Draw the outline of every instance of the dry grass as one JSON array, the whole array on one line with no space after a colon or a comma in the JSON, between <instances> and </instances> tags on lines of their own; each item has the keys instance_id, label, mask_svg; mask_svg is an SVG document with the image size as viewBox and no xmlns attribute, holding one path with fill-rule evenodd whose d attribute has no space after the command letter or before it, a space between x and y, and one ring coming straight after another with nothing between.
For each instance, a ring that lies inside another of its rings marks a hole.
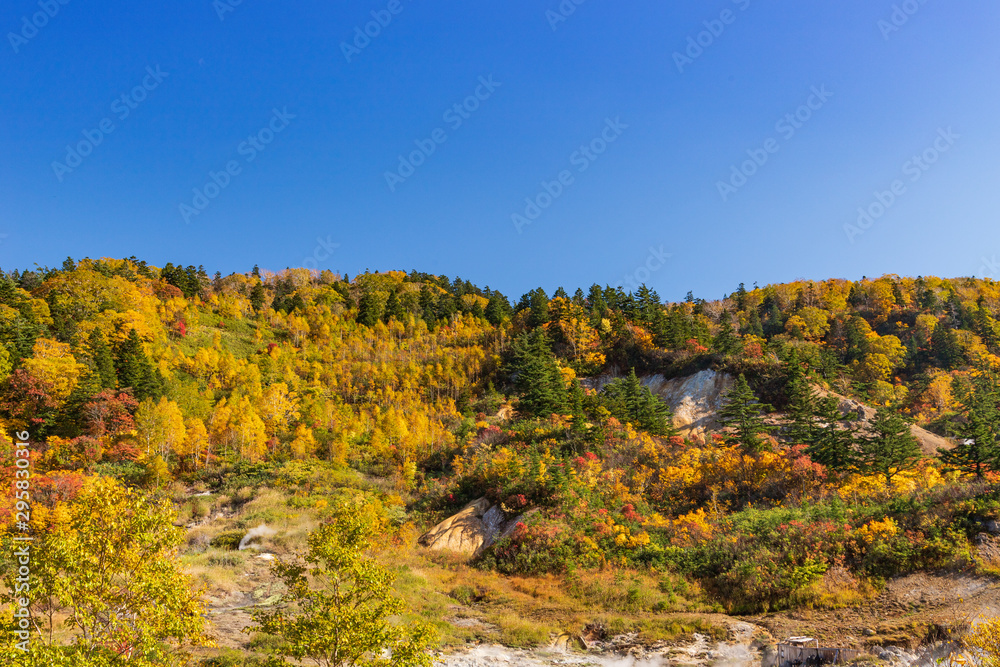
<instances>
[{"instance_id":1,"label":"dry grass","mask_svg":"<svg viewBox=\"0 0 1000 667\"><path fill-rule=\"evenodd\" d=\"M396 563L397 588L413 615L438 625L443 645L464 644L471 635L475 640L499 642L509 646L526 647L548 645L553 637L563 632L581 634L587 626L600 625L613 634L637 631L645 643L689 637L695 632L722 637L726 632L692 614L708 609L696 601L701 590L670 575L653 576L633 571L581 572L572 576L504 577L469 566L461 556L403 547L382 554L386 561ZM444 618L461 619L460 627L444 622Z\"/></svg>"},{"instance_id":2,"label":"dry grass","mask_svg":"<svg viewBox=\"0 0 1000 667\"><path fill-rule=\"evenodd\" d=\"M857 578L844 568L840 567L830 568L820 579L813 582L797 595L796 604L809 609L838 609L857 605L873 597L877 591L871 584Z\"/></svg>"}]
</instances>

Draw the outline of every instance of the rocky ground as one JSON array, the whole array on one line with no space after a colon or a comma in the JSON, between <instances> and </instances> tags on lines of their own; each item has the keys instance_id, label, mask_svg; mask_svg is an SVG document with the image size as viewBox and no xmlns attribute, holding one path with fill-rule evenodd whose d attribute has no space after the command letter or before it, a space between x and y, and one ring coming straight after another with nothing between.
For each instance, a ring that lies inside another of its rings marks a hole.
<instances>
[{"instance_id":1,"label":"rocky ground","mask_svg":"<svg viewBox=\"0 0 1000 667\"><path fill-rule=\"evenodd\" d=\"M489 667L503 665L514 665L528 667L538 667L554 665L572 665L602 667L656 667L668 665L712 665L737 667L761 665L761 653L747 644L711 641L705 635L695 634L694 640L685 645L667 646L654 646L642 649L627 645L635 637L623 636L614 639L618 646L594 647L590 653L574 652L554 647L544 650L527 651L510 649L500 646L478 646L470 650L438 655L441 664L445 667Z\"/></svg>"},{"instance_id":2,"label":"rocky ground","mask_svg":"<svg viewBox=\"0 0 1000 667\"><path fill-rule=\"evenodd\" d=\"M791 636L816 636L823 645L859 648L867 654L859 664L880 664L892 667L931 667L946 663L948 657L959 652L948 631L957 632L980 617L1000 614L1000 584L990 578L958 573L921 573L891 580L877 597L860 606L835 610L800 610L739 619L713 614L711 621L728 627L729 637L722 641L714 641L703 635L669 645L642 646L635 636L625 635L587 645L585 652L570 636L557 637L549 649L528 651L488 645L442 653L439 657L444 667L489 667L503 665L522 665L529 667L572 665L603 667L659 667L669 665L691 665L719 667L770 667L774 654L768 645Z\"/></svg>"},{"instance_id":3,"label":"rocky ground","mask_svg":"<svg viewBox=\"0 0 1000 667\"><path fill-rule=\"evenodd\" d=\"M774 636L780 638L796 635L816 636L823 643L848 647L862 647L893 644L911 649L934 640L947 638L949 630L956 633L982 616L990 617L1000 614L1000 586L995 579L963 573L919 573L890 580L878 596L860 605L836 610L799 610L744 619L765 628Z\"/></svg>"}]
</instances>

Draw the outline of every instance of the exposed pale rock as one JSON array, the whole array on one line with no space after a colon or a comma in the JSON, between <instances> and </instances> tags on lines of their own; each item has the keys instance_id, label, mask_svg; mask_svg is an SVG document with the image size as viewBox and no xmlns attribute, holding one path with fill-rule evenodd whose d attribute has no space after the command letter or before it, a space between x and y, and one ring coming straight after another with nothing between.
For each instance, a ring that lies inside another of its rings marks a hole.
<instances>
[{"instance_id":1,"label":"exposed pale rock","mask_svg":"<svg viewBox=\"0 0 1000 667\"><path fill-rule=\"evenodd\" d=\"M491 503L485 498L481 498L468 505L456 514L438 524L419 539L419 543L433 550L448 550L473 556L491 543L498 529L486 527L497 522L497 513L503 518L498 508L491 508ZM493 509L497 512L490 513Z\"/></svg>"},{"instance_id":2,"label":"exposed pale rock","mask_svg":"<svg viewBox=\"0 0 1000 667\"><path fill-rule=\"evenodd\" d=\"M732 376L709 369L687 377L668 379L659 374L640 378L643 385L647 387L666 402L674 412L674 426L684 435L699 435L718 428L717 413L724 403L723 396L735 384ZM586 385L599 390L615 379L617 376L606 375L587 381Z\"/></svg>"}]
</instances>

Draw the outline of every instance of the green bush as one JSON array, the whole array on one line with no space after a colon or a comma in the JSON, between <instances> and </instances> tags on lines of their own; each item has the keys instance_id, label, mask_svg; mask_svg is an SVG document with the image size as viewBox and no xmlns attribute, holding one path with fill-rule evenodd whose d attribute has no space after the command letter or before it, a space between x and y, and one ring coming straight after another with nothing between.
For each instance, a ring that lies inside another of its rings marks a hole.
<instances>
[{"instance_id":1,"label":"green bush","mask_svg":"<svg viewBox=\"0 0 1000 667\"><path fill-rule=\"evenodd\" d=\"M236 550L240 542L246 534L246 531L238 530L231 530L220 533L211 539L210 545L217 548L229 550Z\"/></svg>"},{"instance_id":2,"label":"green bush","mask_svg":"<svg viewBox=\"0 0 1000 667\"><path fill-rule=\"evenodd\" d=\"M478 596L477 592L473 587L466 585L459 585L451 590L449 596L464 605L469 606L475 603Z\"/></svg>"}]
</instances>

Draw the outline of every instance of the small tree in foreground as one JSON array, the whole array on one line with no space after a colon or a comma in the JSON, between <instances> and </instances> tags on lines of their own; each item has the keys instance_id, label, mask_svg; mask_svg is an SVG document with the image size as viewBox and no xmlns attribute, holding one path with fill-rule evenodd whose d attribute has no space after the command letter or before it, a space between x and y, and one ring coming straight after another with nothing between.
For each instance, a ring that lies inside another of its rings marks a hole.
<instances>
[{"instance_id":1,"label":"small tree in foreground","mask_svg":"<svg viewBox=\"0 0 1000 667\"><path fill-rule=\"evenodd\" d=\"M433 660L426 650L432 638L432 628L423 624L404 625L389 620L402 612L404 605L392 592L393 574L365 553L372 545L377 530L376 521L361 508L342 506L335 511L333 518L310 535L304 562L274 564L273 571L288 588L277 610L258 609L251 614L258 627L247 628L245 632L258 631L278 636L284 640L283 654L298 660L310 660L324 667L429 667ZM272 658L270 664L287 664L277 658Z\"/></svg>"},{"instance_id":2,"label":"small tree in foreground","mask_svg":"<svg viewBox=\"0 0 1000 667\"><path fill-rule=\"evenodd\" d=\"M1000 667L1000 618L981 618L973 624L971 631L963 638L963 642L969 650L968 654L972 659L972 664L978 667Z\"/></svg>"},{"instance_id":3,"label":"small tree in foreground","mask_svg":"<svg viewBox=\"0 0 1000 667\"><path fill-rule=\"evenodd\" d=\"M183 531L173 526L177 513L168 501L154 501L105 477L88 482L77 498L45 514L36 508L36 534L29 550L31 585L29 593L31 634L28 652L0 642L0 667L12 664L34 667L112 667L120 665L143 667L186 664L186 647L211 644L204 632L204 603L181 568L176 554L183 541ZM53 618L55 610L66 615L64 626L72 632L72 644L62 645L53 639ZM1 579L6 592L16 591L18 571L7 562ZM9 614L0 623L5 640L15 641ZM0 602L15 602L9 596Z\"/></svg>"}]
</instances>

